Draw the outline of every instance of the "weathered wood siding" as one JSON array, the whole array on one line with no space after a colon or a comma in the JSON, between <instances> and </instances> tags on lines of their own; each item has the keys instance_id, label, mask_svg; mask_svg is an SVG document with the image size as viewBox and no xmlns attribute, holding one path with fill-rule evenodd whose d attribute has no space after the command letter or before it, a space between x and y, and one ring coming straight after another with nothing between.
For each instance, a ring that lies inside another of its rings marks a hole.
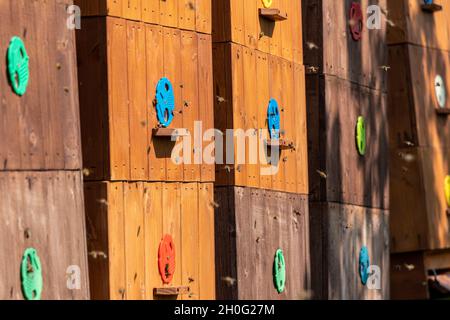
<instances>
[{"instance_id":1,"label":"weathered wood siding","mask_svg":"<svg viewBox=\"0 0 450 320\"><path fill-rule=\"evenodd\" d=\"M384 13L388 2L384 0L341 1L323 0L302 0L303 38L306 79L309 188L310 192L311 258L312 270L320 270L312 275L312 286L315 298L326 299L387 299L389 295L389 221L388 217L389 203L389 137L387 121L387 73L389 69L386 41L386 21ZM361 282L358 270L359 252L364 245L368 248L371 264L381 267L381 290L371 290ZM350 8L354 2L361 6L363 16L361 38L357 41L353 39L350 30ZM355 131L359 116L365 118L366 151L364 156L360 156L357 149ZM369 17L368 8L376 4L381 10L381 29L369 29L366 22Z\"/></svg>"},{"instance_id":2,"label":"weathered wood siding","mask_svg":"<svg viewBox=\"0 0 450 320\"><path fill-rule=\"evenodd\" d=\"M1 60L0 95L1 116L0 129L2 140L0 148L0 244L1 269L0 284L0 299L24 299L21 284L20 266L25 249L35 248L41 262L43 281L42 299L89 299L89 292L82 182L81 148L75 42L75 32L67 28L67 7L73 3L69 0L51 1L38 0L34 1L19 0L15 1L1 0L0 5L0 51L5 54ZM20 97L14 93L8 81L6 55L11 39L14 35L20 37L24 43L29 57L29 82L25 94ZM79 276L80 289L73 289L71 280L76 280L73 276ZM71 274L76 269L81 273Z\"/></svg>"},{"instance_id":3,"label":"weathered wood siding","mask_svg":"<svg viewBox=\"0 0 450 320\"><path fill-rule=\"evenodd\" d=\"M215 187L215 200L217 205L215 210L216 242L216 274L217 298L221 299L296 300L308 299L311 295L310 288L311 271L309 260L309 225L308 202L306 196L245 187ZM283 250L286 261L286 291L279 295L273 284L273 267L275 251L279 248Z\"/></svg>"},{"instance_id":4,"label":"weathered wood siding","mask_svg":"<svg viewBox=\"0 0 450 320\"><path fill-rule=\"evenodd\" d=\"M108 299L149 300L162 298L154 295L154 288L188 286L191 293L177 297L183 299L215 299L214 234L214 212L213 185L203 183L87 182L85 186L87 219L88 245L90 251L98 253L89 257L91 295L93 299ZM176 266L174 278L170 285L163 284L158 268L158 247L165 233L171 235L174 240L176 253Z\"/></svg>"}]
</instances>

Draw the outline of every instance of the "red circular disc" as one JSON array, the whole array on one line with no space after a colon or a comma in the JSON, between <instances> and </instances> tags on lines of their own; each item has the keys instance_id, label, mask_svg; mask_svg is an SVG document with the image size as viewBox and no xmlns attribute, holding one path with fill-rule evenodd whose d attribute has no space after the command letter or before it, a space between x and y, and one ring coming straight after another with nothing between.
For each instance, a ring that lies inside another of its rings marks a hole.
<instances>
[{"instance_id":1,"label":"red circular disc","mask_svg":"<svg viewBox=\"0 0 450 320\"><path fill-rule=\"evenodd\" d=\"M362 36L363 26L363 15L361 7L362 6L358 3L354 2L351 4L350 13L350 19L349 21L350 29L353 40L358 41L360 40Z\"/></svg>"},{"instance_id":2,"label":"red circular disc","mask_svg":"<svg viewBox=\"0 0 450 320\"><path fill-rule=\"evenodd\" d=\"M169 235L165 235L160 244L158 252L158 262L159 272L163 281L163 283L168 284L172 281L175 270L175 246L172 237Z\"/></svg>"}]
</instances>

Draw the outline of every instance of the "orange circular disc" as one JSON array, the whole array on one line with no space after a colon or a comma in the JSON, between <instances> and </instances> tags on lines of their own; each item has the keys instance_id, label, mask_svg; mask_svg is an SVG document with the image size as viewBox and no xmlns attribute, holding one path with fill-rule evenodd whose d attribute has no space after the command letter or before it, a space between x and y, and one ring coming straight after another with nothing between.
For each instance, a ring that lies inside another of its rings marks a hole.
<instances>
[{"instance_id":1,"label":"orange circular disc","mask_svg":"<svg viewBox=\"0 0 450 320\"><path fill-rule=\"evenodd\" d=\"M168 284L172 281L175 270L175 246L172 237L169 235L165 235L160 244L158 252L158 260L159 272L163 281L163 283Z\"/></svg>"}]
</instances>

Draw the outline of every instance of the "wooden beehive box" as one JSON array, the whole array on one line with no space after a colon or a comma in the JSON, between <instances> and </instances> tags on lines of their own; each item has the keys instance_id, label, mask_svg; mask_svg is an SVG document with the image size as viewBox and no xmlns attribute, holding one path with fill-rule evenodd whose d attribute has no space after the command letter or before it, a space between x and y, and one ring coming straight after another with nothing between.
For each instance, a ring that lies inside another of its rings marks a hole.
<instances>
[{"instance_id":1,"label":"wooden beehive box","mask_svg":"<svg viewBox=\"0 0 450 320\"><path fill-rule=\"evenodd\" d=\"M450 150L449 129L450 105L448 101L450 60L449 48L450 20L450 1L433 1L436 11L424 11L422 4L411 1L391 1L389 10L393 13L393 23L388 30L390 64L392 68L390 75L388 116L390 129L390 179L391 207L392 297L397 299L416 298L424 299L433 297L427 277L431 274L439 275L450 268L450 261L448 254L450 247L449 205L446 200L445 187L445 179L450 173ZM404 266L415 265L415 270L409 270Z\"/></svg>"},{"instance_id":2,"label":"wooden beehive box","mask_svg":"<svg viewBox=\"0 0 450 320\"><path fill-rule=\"evenodd\" d=\"M215 187L216 212L216 265L217 275L216 279L217 297L221 299L293 300L301 300L310 298L310 291L311 273L309 259L309 228L308 201L306 195L288 193L244 187ZM274 257L277 249L282 249L284 254L286 266L286 280L285 289L280 295L275 289L273 275Z\"/></svg>"},{"instance_id":3,"label":"wooden beehive box","mask_svg":"<svg viewBox=\"0 0 450 320\"><path fill-rule=\"evenodd\" d=\"M306 299L310 297L309 231L307 150L306 137L305 74L302 55L301 8L299 1L273 1L271 8L264 8L262 0L238 1L221 0L213 2L213 52L215 105L214 110L215 128L225 132L232 129L234 135L245 132L245 151L238 148L241 141L235 136L230 149L224 138L224 163L216 163L215 199L216 205L216 275L217 297L223 299ZM286 264L286 284L283 292L278 293L274 280L273 269L277 249L283 250ZM280 121L280 140L269 138L268 107L272 98L278 102ZM279 161L275 164L279 171L267 175L269 148L279 148Z\"/></svg>"},{"instance_id":4,"label":"wooden beehive box","mask_svg":"<svg viewBox=\"0 0 450 320\"><path fill-rule=\"evenodd\" d=\"M218 0L213 2L213 42L231 42L269 54L286 59L286 60L301 64L303 60L302 53L302 47L301 28L302 22L300 1L280 0L273 0L272 5L268 8L264 7L263 1Z\"/></svg>"},{"instance_id":5,"label":"wooden beehive box","mask_svg":"<svg viewBox=\"0 0 450 320\"><path fill-rule=\"evenodd\" d=\"M389 295L388 267L389 261L388 210L389 206L387 100L386 84L387 74L386 20L382 18L380 29L367 29L368 6L378 4L381 15L387 1L332 1L302 0L303 18L304 57L306 73L306 83L308 139L311 240L311 262L313 270L320 269L322 273L313 274L312 286L317 298L332 299L386 299ZM365 246L368 250L371 264L381 268L381 290L372 290L363 285L358 273L359 251ZM363 156L358 152L356 135L358 119L362 116L365 121L366 149ZM352 6L360 6L362 15L360 20L350 14ZM350 27L363 25L362 30L352 32Z\"/></svg>"},{"instance_id":6,"label":"wooden beehive box","mask_svg":"<svg viewBox=\"0 0 450 320\"><path fill-rule=\"evenodd\" d=\"M88 182L85 184L88 242L89 250L98 254L88 260L91 274L91 290L93 299L135 300L170 299L215 299L214 242L214 211L213 188L212 183L118 182ZM158 250L162 237L167 234L171 235L175 246L175 271L171 284L164 284L158 270ZM186 288L180 296L171 290ZM167 290L167 294L159 294L157 290L163 291Z\"/></svg>"},{"instance_id":7,"label":"wooden beehive box","mask_svg":"<svg viewBox=\"0 0 450 320\"><path fill-rule=\"evenodd\" d=\"M214 242L214 214L213 183L215 178L214 165L203 163L183 163L182 159L172 159L172 152L184 141L186 130L191 134L192 147L187 149L192 160L211 142L202 142L202 132L194 134L195 121L201 121L203 130L213 128L213 108L212 39L210 33L211 1L79 1L83 13L82 26L77 35L84 167L88 174L85 186L89 250L97 253L89 259L91 294L94 299L215 299ZM163 78L168 78L173 86L175 105L173 122L165 129L159 123L155 106L157 83ZM172 237L175 250L176 269L161 270L158 261L160 243L168 234ZM170 139L175 129L181 135L176 142ZM162 277L169 273L174 278L165 283ZM193 143L200 139L200 147Z\"/></svg>"},{"instance_id":8,"label":"wooden beehive box","mask_svg":"<svg viewBox=\"0 0 450 320\"><path fill-rule=\"evenodd\" d=\"M90 172L87 179L94 180L102 179L121 180L164 181L214 181L214 165L191 165L175 164L170 158L175 145L169 139L156 137L152 132L158 125L154 104L157 82L165 76L173 83L175 97L175 116L170 128L187 128L193 135L195 121L202 121L204 128L212 128L213 120L211 35L170 28L108 16L95 18L83 18L83 28L78 31L78 55L84 165Z\"/></svg>"},{"instance_id":9,"label":"wooden beehive box","mask_svg":"<svg viewBox=\"0 0 450 320\"><path fill-rule=\"evenodd\" d=\"M1 71L5 74L0 78L1 124L2 142L0 148L1 165L0 172L0 215L2 222L0 226L0 252L1 258L0 299L23 299L21 279L21 262L26 248L34 248L40 260L43 280L42 299L85 299L89 298L82 183L75 40L75 33L66 27L67 16L66 9L73 1L0 1L0 50L7 55L12 37L21 37L29 59L29 76L28 85L22 96L14 93L7 74L11 58L2 59ZM22 76L15 76L16 84L24 83ZM37 273L37 266L33 265L33 272ZM22 67L25 55L21 54ZM78 276L79 282L71 276Z\"/></svg>"}]
</instances>

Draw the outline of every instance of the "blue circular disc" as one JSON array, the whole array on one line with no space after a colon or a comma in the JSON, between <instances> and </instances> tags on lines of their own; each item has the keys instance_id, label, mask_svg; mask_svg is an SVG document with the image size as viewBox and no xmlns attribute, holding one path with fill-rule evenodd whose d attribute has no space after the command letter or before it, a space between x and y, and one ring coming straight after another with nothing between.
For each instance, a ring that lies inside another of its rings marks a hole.
<instances>
[{"instance_id":1,"label":"blue circular disc","mask_svg":"<svg viewBox=\"0 0 450 320\"><path fill-rule=\"evenodd\" d=\"M278 103L275 99L271 99L269 102L267 113L268 125L270 136L270 138L274 140L278 140L280 137L280 116Z\"/></svg>"},{"instance_id":2,"label":"blue circular disc","mask_svg":"<svg viewBox=\"0 0 450 320\"><path fill-rule=\"evenodd\" d=\"M369 276L369 270L370 262L368 250L366 246L365 246L361 248L359 256L359 272L362 284L366 286Z\"/></svg>"},{"instance_id":3,"label":"blue circular disc","mask_svg":"<svg viewBox=\"0 0 450 320\"><path fill-rule=\"evenodd\" d=\"M173 87L169 79L165 78L161 78L157 84L156 93L156 104L157 118L161 126L168 127L172 122L174 117L175 101Z\"/></svg>"}]
</instances>

